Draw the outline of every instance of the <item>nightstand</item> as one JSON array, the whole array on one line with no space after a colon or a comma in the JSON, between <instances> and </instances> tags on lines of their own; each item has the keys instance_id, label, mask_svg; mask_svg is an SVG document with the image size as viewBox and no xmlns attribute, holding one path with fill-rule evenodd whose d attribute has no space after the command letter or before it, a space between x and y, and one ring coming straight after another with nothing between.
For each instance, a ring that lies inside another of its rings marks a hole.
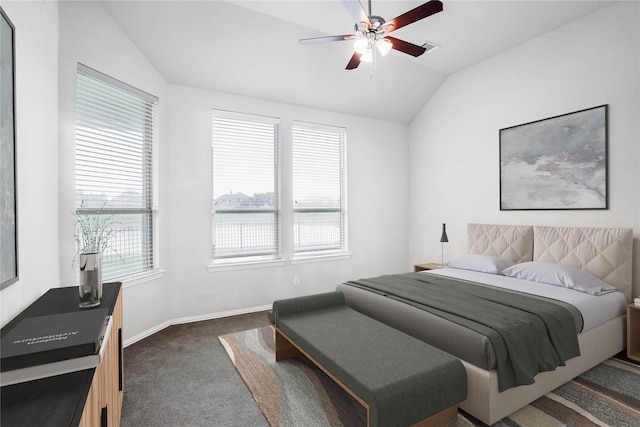
<instances>
[{"instance_id":1,"label":"nightstand","mask_svg":"<svg viewBox=\"0 0 640 427\"><path fill-rule=\"evenodd\" d=\"M438 263L426 263L422 264L415 264L414 267L414 272L418 272L428 270L438 269L443 267L443 265Z\"/></svg>"},{"instance_id":2,"label":"nightstand","mask_svg":"<svg viewBox=\"0 0 640 427\"><path fill-rule=\"evenodd\" d=\"M640 362L640 307L630 303L627 308L627 358Z\"/></svg>"}]
</instances>

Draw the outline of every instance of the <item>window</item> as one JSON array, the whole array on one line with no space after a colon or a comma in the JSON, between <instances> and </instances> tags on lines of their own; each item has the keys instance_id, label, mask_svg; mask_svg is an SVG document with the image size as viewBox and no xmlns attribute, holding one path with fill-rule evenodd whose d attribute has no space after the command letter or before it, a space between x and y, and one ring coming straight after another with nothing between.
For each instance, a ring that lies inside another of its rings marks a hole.
<instances>
[{"instance_id":1,"label":"window","mask_svg":"<svg viewBox=\"0 0 640 427\"><path fill-rule=\"evenodd\" d=\"M157 98L80 64L77 72L75 166L76 214L105 226L107 231L114 236L102 255L103 281L152 270L155 266L154 237L156 210L156 186L153 154Z\"/></svg>"},{"instance_id":2,"label":"window","mask_svg":"<svg viewBox=\"0 0 640 427\"><path fill-rule=\"evenodd\" d=\"M334 252L343 252L347 250L346 237L345 165L344 157L346 137L346 129L299 122L293 122L293 169L294 255L317 255Z\"/></svg>"},{"instance_id":3,"label":"window","mask_svg":"<svg viewBox=\"0 0 640 427\"><path fill-rule=\"evenodd\" d=\"M214 261L249 261L269 259L276 259L280 257L280 236L279 225L280 219L278 157L279 159L279 119L213 110L212 131L213 181L212 238L212 257Z\"/></svg>"}]
</instances>

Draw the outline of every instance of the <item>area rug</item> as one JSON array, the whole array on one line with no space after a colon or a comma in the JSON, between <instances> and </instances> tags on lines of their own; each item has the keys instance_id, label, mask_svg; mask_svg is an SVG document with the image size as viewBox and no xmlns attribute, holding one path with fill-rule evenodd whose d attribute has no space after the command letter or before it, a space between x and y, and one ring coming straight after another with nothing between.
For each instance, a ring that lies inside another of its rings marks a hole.
<instances>
[{"instance_id":1,"label":"area rug","mask_svg":"<svg viewBox=\"0 0 640 427\"><path fill-rule=\"evenodd\" d=\"M275 363L273 329L268 326L218 337L221 343L255 399L259 407L272 427L334 427L338 426L355 427L366 425L366 411L361 405L320 370L304 358L295 358ZM497 423L493 426L520 426L525 427L556 426L587 426L640 427L640 366L620 359L612 358L590 370ZM486 425L460 410L456 427L482 426Z\"/></svg>"}]
</instances>

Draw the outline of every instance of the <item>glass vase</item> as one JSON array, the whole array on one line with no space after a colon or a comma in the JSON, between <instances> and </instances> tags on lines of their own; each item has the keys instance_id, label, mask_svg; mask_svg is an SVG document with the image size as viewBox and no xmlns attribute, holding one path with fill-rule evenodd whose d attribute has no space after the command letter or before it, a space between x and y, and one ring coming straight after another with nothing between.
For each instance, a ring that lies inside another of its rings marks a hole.
<instances>
[{"instance_id":1,"label":"glass vase","mask_svg":"<svg viewBox=\"0 0 640 427\"><path fill-rule=\"evenodd\" d=\"M79 308L88 308L100 305L102 294L102 279L101 258L99 253L81 253L79 256Z\"/></svg>"}]
</instances>

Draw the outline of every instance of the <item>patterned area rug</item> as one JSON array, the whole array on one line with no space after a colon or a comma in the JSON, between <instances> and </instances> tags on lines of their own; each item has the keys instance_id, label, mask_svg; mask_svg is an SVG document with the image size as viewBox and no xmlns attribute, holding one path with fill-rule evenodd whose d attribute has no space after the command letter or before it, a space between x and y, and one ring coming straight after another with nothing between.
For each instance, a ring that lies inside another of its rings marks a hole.
<instances>
[{"instance_id":1,"label":"patterned area rug","mask_svg":"<svg viewBox=\"0 0 640 427\"><path fill-rule=\"evenodd\" d=\"M360 404L315 366L304 358L296 358L276 363L274 353L274 334L271 327L264 327L218 337L232 362L245 382L270 425L274 427L330 427L338 426L353 427L366 426L366 411ZM494 425L531 427L548 426L587 426L640 427L640 366L620 359L612 358L537 400ZM486 425L460 410L456 426L461 427Z\"/></svg>"}]
</instances>

